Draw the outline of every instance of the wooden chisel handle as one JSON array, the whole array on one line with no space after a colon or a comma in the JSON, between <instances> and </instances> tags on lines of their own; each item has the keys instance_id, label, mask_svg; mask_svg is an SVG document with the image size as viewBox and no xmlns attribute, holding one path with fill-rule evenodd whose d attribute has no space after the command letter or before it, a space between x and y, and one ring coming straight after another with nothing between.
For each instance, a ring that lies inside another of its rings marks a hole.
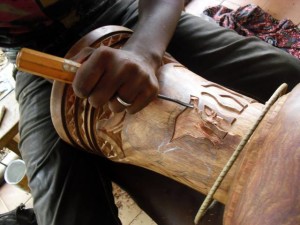
<instances>
[{"instance_id":1,"label":"wooden chisel handle","mask_svg":"<svg viewBox=\"0 0 300 225\"><path fill-rule=\"evenodd\" d=\"M73 61L41 52L26 48L22 48L19 52L16 59L16 65L18 70L26 72L46 78L60 81L66 83L72 83L74 77L77 70L81 65L81 64Z\"/></svg>"}]
</instances>

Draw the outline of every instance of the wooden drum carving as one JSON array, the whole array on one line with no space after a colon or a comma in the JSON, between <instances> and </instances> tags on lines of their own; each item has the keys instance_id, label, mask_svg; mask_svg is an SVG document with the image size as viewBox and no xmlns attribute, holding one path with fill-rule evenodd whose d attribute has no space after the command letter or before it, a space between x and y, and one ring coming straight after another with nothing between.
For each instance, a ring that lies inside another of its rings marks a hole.
<instances>
[{"instance_id":1,"label":"wooden drum carving","mask_svg":"<svg viewBox=\"0 0 300 225\"><path fill-rule=\"evenodd\" d=\"M133 115L124 112L118 113L112 113L106 104L100 108L94 108L90 106L87 100L76 97L70 84L74 72L79 65L68 60L62 60L57 68L64 71L70 79L59 79L65 82L54 81L51 99L51 110L53 123L58 133L66 142L91 153L106 157L116 162L132 164L152 170L171 178L207 195L221 171L239 144L256 122L264 110L264 105L250 98L228 89L218 84L209 81L193 73L166 54L164 61L157 76L160 84L160 94L169 97L175 101L158 98L141 111ZM292 99L287 95L282 96L271 108L253 136L248 142L237 161L230 170L214 195L215 199L225 204L230 203L226 211L225 224L250 224L244 222L233 213L233 209L242 208L244 203L241 196L246 196L245 191L252 191L246 181L256 164L257 155L269 148L272 153L274 138L264 145L264 139L268 140L268 128L272 128L277 118L286 113L282 107L289 101L289 106L295 102L296 96L300 96L300 89L298 85L293 92ZM65 58L72 58L83 47L97 47L104 45L120 49L124 43L130 37L131 31L125 28L116 26L107 26L96 30L88 34L76 43L67 54ZM20 59L27 56L19 54L18 66L26 71L47 76L53 78L52 73L42 69L28 69L33 66L24 60L23 66ZM300 130L296 129L293 134L295 141L291 154L296 155L299 162ZM259 169L252 171L268 173L267 165L260 165ZM299 124L300 116L291 117L291 125L295 120ZM299 172L299 163L295 162L294 170ZM193 108L184 106L180 102L190 103ZM249 208L246 207L244 211L237 214L242 217ZM293 180L292 184L299 184L299 178ZM300 208L299 203L295 205L297 213ZM279 135L289 130L285 128ZM269 183L264 186L272 187ZM275 182L270 178L270 182Z\"/></svg>"},{"instance_id":2,"label":"wooden drum carving","mask_svg":"<svg viewBox=\"0 0 300 225\"><path fill-rule=\"evenodd\" d=\"M53 122L60 136L69 143L90 152L104 156L114 161L133 164L150 169L174 179L206 194L232 153L243 137L260 115L263 106L252 99L227 89L217 84L208 81L190 71L175 61L171 62L170 58L165 58L166 62L161 68L158 75L160 86L160 94L188 103L193 104L195 108L188 108L176 103L160 99L155 100L143 110L133 115L124 112L115 114L111 112L107 106L95 109L90 106L87 100L76 98L70 85L59 82L54 82L51 106ZM68 59L75 54L78 47L107 45L119 47L129 35L127 31L107 36L105 32L114 33L106 28L99 28L96 36L89 34L97 38L88 43L81 41L74 46L67 55ZM227 193L234 173L230 173L215 195L216 199L224 203L227 199Z\"/></svg>"}]
</instances>

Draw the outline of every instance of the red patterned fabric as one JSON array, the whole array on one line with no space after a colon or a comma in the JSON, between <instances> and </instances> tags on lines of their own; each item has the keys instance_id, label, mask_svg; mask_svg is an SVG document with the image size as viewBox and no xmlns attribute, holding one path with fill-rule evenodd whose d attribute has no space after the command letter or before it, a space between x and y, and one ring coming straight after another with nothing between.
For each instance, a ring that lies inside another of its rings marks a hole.
<instances>
[{"instance_id":1,"label":"red patterned fabric","mask_svg":"<svg viewBox=\"0 0 300 225\"><path fill-rule=\"evenodd\" d=\"M258 6L251 4L249 4L234 11L230 9L223 6L217 6L209 8L203 13L211 17L221 26L229 28L244 36L256 36L264 41L289 53L299 59L300 59L300 30L292 21L287 19L280 20L274 19L271 15L267 13Z\"/></svg>"}]
</instances>

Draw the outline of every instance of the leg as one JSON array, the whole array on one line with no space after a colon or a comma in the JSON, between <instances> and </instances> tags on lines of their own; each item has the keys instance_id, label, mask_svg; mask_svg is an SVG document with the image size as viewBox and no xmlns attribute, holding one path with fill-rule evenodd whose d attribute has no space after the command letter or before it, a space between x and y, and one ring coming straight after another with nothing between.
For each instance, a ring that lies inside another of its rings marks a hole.
<instances>
[{"instance_id":1,"label":"leg","mask_svg":"<svg viewBox=\"0 0 300 225\"><path fill-rule=\"evenodd\" d=\"M39 225L62 224L70 224L74 225L78 224L121 224L117 216L117 210L113 201L111 182L105 176L100 168L101 162L101 158L97 158L82 151L78 151L65 143L58 137L52 125L49 107L51 89L51 85L48 81L23 73L19 72L16 78L17 84L16 89L16 93L20 106L20 149L22 156L26 163L29 182L34 201L34 207Z\"/></svg>"},{"instance_id":2,"label":"leg","mask_svg":"<svg viewBox=\"0 0 300 225\"><path fill-rule=\"evenodd\" d=\"M192 189L169 178L148 170L131 165L111 163L115 165L110 166L110 175L114 181L130 194L139 206L159 225L194 225L194 218L201 204L204 199L204 195ZM223 209L223 205L218 204L208 211L201 222L201 224L206 225L212 224L217 225L222 225Z\"/></svg>"},{"instance_id":3,"label":"leg","mask_svg":"<svg viewBox=\"0 0 300 225\"><path fill-rule=\"evenodd\" d=\"M244 37L237 34L233 31L223 28L197 17L184 13L181 18L174 36L169 46L168 50L174 57L188 68L197 74L206 78L211 81L224 85L242 94L244 94L262 101L266 101L281 83L285 82L288 84L290 89L294 87L300 80L300 64L299 60L289 54L266 43L254 37Z\"/></svg>"}]
</instances>

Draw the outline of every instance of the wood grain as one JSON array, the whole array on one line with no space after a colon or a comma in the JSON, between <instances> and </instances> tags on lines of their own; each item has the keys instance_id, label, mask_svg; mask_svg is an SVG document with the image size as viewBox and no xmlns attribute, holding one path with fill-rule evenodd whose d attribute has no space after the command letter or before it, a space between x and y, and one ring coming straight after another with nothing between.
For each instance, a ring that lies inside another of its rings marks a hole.
<instances>
[{"instance_id":1,"label":"wood grain","mask_svg":"<svg viewBox=\"0 0 300 225\"><path fill-rule=\"evenodd\" d=\"M239 169L234 182L231 188L228 204L227 203L224 219L224 225L252 225L256 224L273 225L291 225L300 224L300 156L300 104L299 100L300 94L300 85L298 85L286 98L280 100L282 102L273 107L272 111L259 127L256 131L252 139L245 148L246 154ZM282 104L282 107L278 106Z\"/></svg>"}]
</instances>

